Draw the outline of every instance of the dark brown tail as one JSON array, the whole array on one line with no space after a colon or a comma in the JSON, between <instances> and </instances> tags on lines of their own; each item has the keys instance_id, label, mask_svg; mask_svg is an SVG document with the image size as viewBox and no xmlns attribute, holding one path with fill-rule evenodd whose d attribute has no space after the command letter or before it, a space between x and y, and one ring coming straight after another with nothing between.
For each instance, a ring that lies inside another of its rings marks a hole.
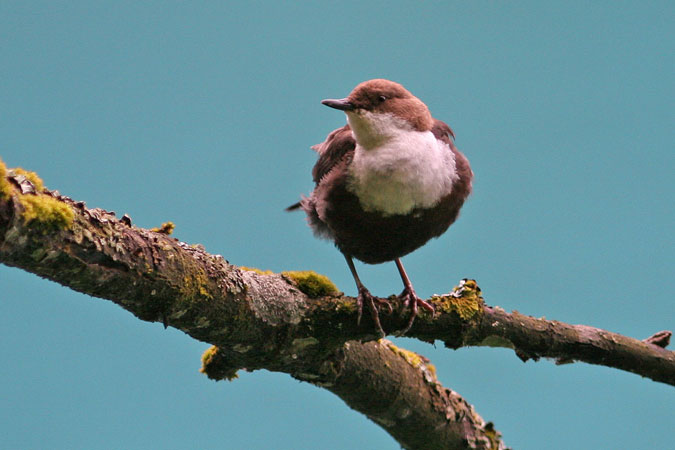
<instances>
[{"instance_id":1,"label":"dark brown tail","mask_svg":"<svg viewBox=\"0 0 675 450\"><path fill-rule=\"evenodd\" d=\"M284 211L291 212L301 208L301 202L298 202L294 204L284 209L286 210Z\"/></svg>"}]
</instances>

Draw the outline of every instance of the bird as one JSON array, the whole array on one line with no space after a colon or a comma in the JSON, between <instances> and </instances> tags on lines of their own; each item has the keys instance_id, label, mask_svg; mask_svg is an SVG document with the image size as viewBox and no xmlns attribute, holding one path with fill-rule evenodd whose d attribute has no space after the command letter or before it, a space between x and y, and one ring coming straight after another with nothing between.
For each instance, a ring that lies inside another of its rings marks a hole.
<instances>
[{"instance_id":1,"label":"bird","mask_svg":"<svg viewBox=\"0 0 675 450\"><path fill-rule=\"evenodd\" d=\"M361 320L364 305L368 308L378 334L385 336L379 316L379 308L386 308L390 314L394 309L389 301L372 295L360 279L353 260L357 259L367 264L378 264L394 260L404 287L398 298L411 312L404 329L398 335L409 332L420 307L434 314L434 306L417 295L401 261L403 257L444 233L457 218L461 208L472 190L473 173L468 160L454 145L454 131L445 123L432 117L427 105L398 83L384 79L372 79L358 84L345 99L323 99L321 104L345 112L347 124L329 133L324 142L312 147L319 155L311 173L315 186L311 193L285 210L304 210L308 223L316 237L331 240L344 256L357 287L358 324Z\"/></svg>"}]
</instances>

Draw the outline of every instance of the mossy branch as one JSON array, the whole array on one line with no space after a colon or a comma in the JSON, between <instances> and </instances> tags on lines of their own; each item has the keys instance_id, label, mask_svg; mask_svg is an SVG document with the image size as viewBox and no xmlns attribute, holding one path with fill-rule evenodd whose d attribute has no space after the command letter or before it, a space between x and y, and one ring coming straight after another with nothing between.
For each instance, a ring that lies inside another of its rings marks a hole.
<instances>
[{"instance_id":1,"label":"mossy branch","mask_svg":"<svg viewBox=\"0 0 675 450\"><path fill-rule=\"evenodd\" d=\"M203 371L213 379L232 379L240 369L254 370L261 368L288 373L293 377L325 387L384 428L405 448L500 448L504 446L491 424L486 424L463 399L438 383L433 368L424 357L395 347L388 340L377 341L373 324L365 319L357 326L355 299L340 294L330 281L310 272L286 272L282 275L235 267L218 255L208 254L201 246L184 244L161 231L157 232L133 226L128 215L118 220L113 212L86 208L84 204L44 189L24 174L8 170L0 163L0 263L18 267L87 294L115 302L143 320L161 322L217 347L205 353ZM675 353L663 348L668 337L662 334L644 342L594 328L532 318L485 305L476 282L465 280L449 294L429 299L438 313L433 317L421 314L407 335L427 341L441 340L449 347L484 345L513 348L521 359L549 357L561 362L582 361L623 369L675 386ZM408 315L397 303L392 314L381 317L384 328L392 333L405 327ZM29 212L31 202L44 205L44 211Z\"/></svg>"},{"instance_id":2,"label":"mossy branch","mask_svg":"<svg viewBox=\"0 0 675 450\"><path fill-rule=\"evenodd\" d=\"M188 245L169 236L167 225L153 231L133 226L130 217L116 218L115 214L101 209L88 209L84 204L44 189L38 178L23 171L9 170L0 162L0 263L20 268L84 293L112 301L145 321L158 321L181 330L197 339L215 345L203 355L203 372L213 379L234 379L238 370L264 369L287 373L296 378L326 388L385 429L405 448L504 448L498 432L481 418L465 400L439 383L431 366L423 357L397 348L387 341L376 342L372 327L366 321L357 327L355 300L341 295L328 278L309 271L278 274L236 267L218 255L207 254L201 245Z\"/></svg>"}]
</instances>

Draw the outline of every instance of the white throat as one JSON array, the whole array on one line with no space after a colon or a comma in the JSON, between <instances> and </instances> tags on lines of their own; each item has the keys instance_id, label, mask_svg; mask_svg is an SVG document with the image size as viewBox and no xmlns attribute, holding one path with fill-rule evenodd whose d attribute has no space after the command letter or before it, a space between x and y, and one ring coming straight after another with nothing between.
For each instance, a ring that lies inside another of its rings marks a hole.
<instances>
[{"instance_id":1,"label":"white throat","mask_svg":"<svg viewBox=\"0 0 675 450\"><path fill-rule=\"evenodd\" d=\"M422 132L414 130L406 121L390 114L375 114L366 112L358 116L354 114L348 114L348 120L357 141L353 160L349 169L350 178L348 189L358 197L364 210L385 215L406 214L417 208L430 208L439 203L442 198L451 192L453 183L458 179L454 154L448 145L438 139L429 131Z\"/></svg>"},{"instance_id":2,"label":"white throat","mask_svg":"<svg viewBox=\"0 0 675 450\"><path fill-rule=\"evenodd\" d=\"M381 145L398 134L403 131L412 131L413 128L409 122L391 113L374 113L367 111L363 111L353 112L346 112L348 122L355 136L357 143L365 149L370 149Z\"/></svg>"}]
</instances>

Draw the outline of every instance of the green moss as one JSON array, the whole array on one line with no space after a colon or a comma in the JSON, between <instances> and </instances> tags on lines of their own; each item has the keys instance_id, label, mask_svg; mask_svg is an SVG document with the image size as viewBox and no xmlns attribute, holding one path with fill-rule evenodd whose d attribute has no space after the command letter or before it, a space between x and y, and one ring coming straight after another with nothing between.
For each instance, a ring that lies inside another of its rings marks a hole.
<instances>
[{"instance_id":1,"label":"green moss","mask_svg":"<svg viewBox=\"0 0 675 450\"><path fill-rule=\"evenodd\" d=\"M219 351L219 350L216 346L212 346L203 353L201 358L202 366L199 372L205 374L208 378L216 380L227 379L225 380L231 381L239 377L236 370L223 370L222 366L216 362L216 357Z\"/></svg>"},{"instance_id":2,"label":"green moss","mask_svg":"<svg viewBox=\"0 0 675 450\"><path fill-rule=\"evenodd\" d=\"M252 267L240 266L239 265L239 269L243 271L248 271L256 273L260 275L270 275L274 274L274 272L269 270L264 271L260 269Z\"/></svg>"},{"instance_id":3,"label":"green moss","mask_svg":"<svg viewBox=\"0 0 675 450\"><path fill-rule=\"evenodd\" d=\"M4 197L6 198L11 196L12 192L11 184L9 182L7 178L8 175L15 176L22 176L32 184L36 193L40 193L45 189L44 183L40 177L34 172L19 168L8 169L0 159L0 198Z\"/></svg>"},{"instance_id":4,"label":"green moss","mask_svg":"<svg viewBox=\"0 0 675 450\"><path fill-rule=\"evenodd\" d=\"M10 174L13 176L23 176L32 184L37 194L32 194L18 195L18 201L24 209L21 214L25 225L48 232L72 228L75 215L69 205L55 198L45 195L40 194L44 189L44 183L36 173L19 168L8 170L4 163L0 159L0 197L8 197L12 195L12 187L7 178Z\"/></svg>"},{"instance_id":5,"label":"green moss","mask_svg":"<svg viewBox=\"0 0 675 450\"><path fill-rule=\"evenodd\" d=\"M0 160L0 198L9 198L12 193L12 188L7 178L7 168L1 158Z\"/></svg>"},{"instance_id":6,"label":"green moss","mask_svg":"<svg viewBox=\"0 0 675 450\"><path fill-rule=\"evenodd\" d=\"M208 366L212 363L215 356L218 350L216 346L211 346L204 352L201 358L202 366L200 369L200 372L206 374L208 373Z\"/></svg>"},{"instance_id":7,"label":"green moss","mask_svg":"<svg viewBox=\"0 0 675 450\"><path fill-rule=\"evenodd\" d=\"M174 223L169 221L162 224L161 227L155 227L151 229L151 231L160 233L162 234L171 235L175 228L175 224Z\"/></svg>"},{"instance_id":8,"label":"green moss","mask_svg":"<svg viewBox=\"0 0 675 450\"><path fill-rule=\"evenodd\" d=\"M313 271L286 271L281 274L292 281L300 291L313 298L324 296L334 296L339 294L339 290L337 288L329 278Z\"/></svg>"},{"instance_id":9,"label":"green moss","mask_svg":"<svg viewBox=\"0 0 675 450\"><path fill-rule=\"evenodd\" d=\"M39 193L43 191L45 187L44 183L40 177L34 172L30 171L18 167L11 170L16 175L22 175L32 183L34 187L36 192Z\"/></svg>"},{"instance_id":10,"label":"green moss","mask_svg":"<svg viewBox=\"0 0 675 450\"><path fill-rule=\"evenodd\" d=\"M51 231L67 229L72 226L74 219L74 213L70 207L65 203L54 198L44 195L19 195L19 201L23 207L22 216L26 225L33 227L38 227L46 231Z\"/></svg>"},{"instance_id":11,"label":"green moss","mask_svg":"<svg viewBox=\"0 0 675 450\"><path fill-rule=\"evenodd\" d=\"M462 320L467 321L477 319L480 317L483 311L483 299L481 295L481 291L475 280L462 280L458 286L454 288L450 294L439 296L433 296L431 300L436 310L446 313L455 312Z\"/></svg>"}]
</instances>

